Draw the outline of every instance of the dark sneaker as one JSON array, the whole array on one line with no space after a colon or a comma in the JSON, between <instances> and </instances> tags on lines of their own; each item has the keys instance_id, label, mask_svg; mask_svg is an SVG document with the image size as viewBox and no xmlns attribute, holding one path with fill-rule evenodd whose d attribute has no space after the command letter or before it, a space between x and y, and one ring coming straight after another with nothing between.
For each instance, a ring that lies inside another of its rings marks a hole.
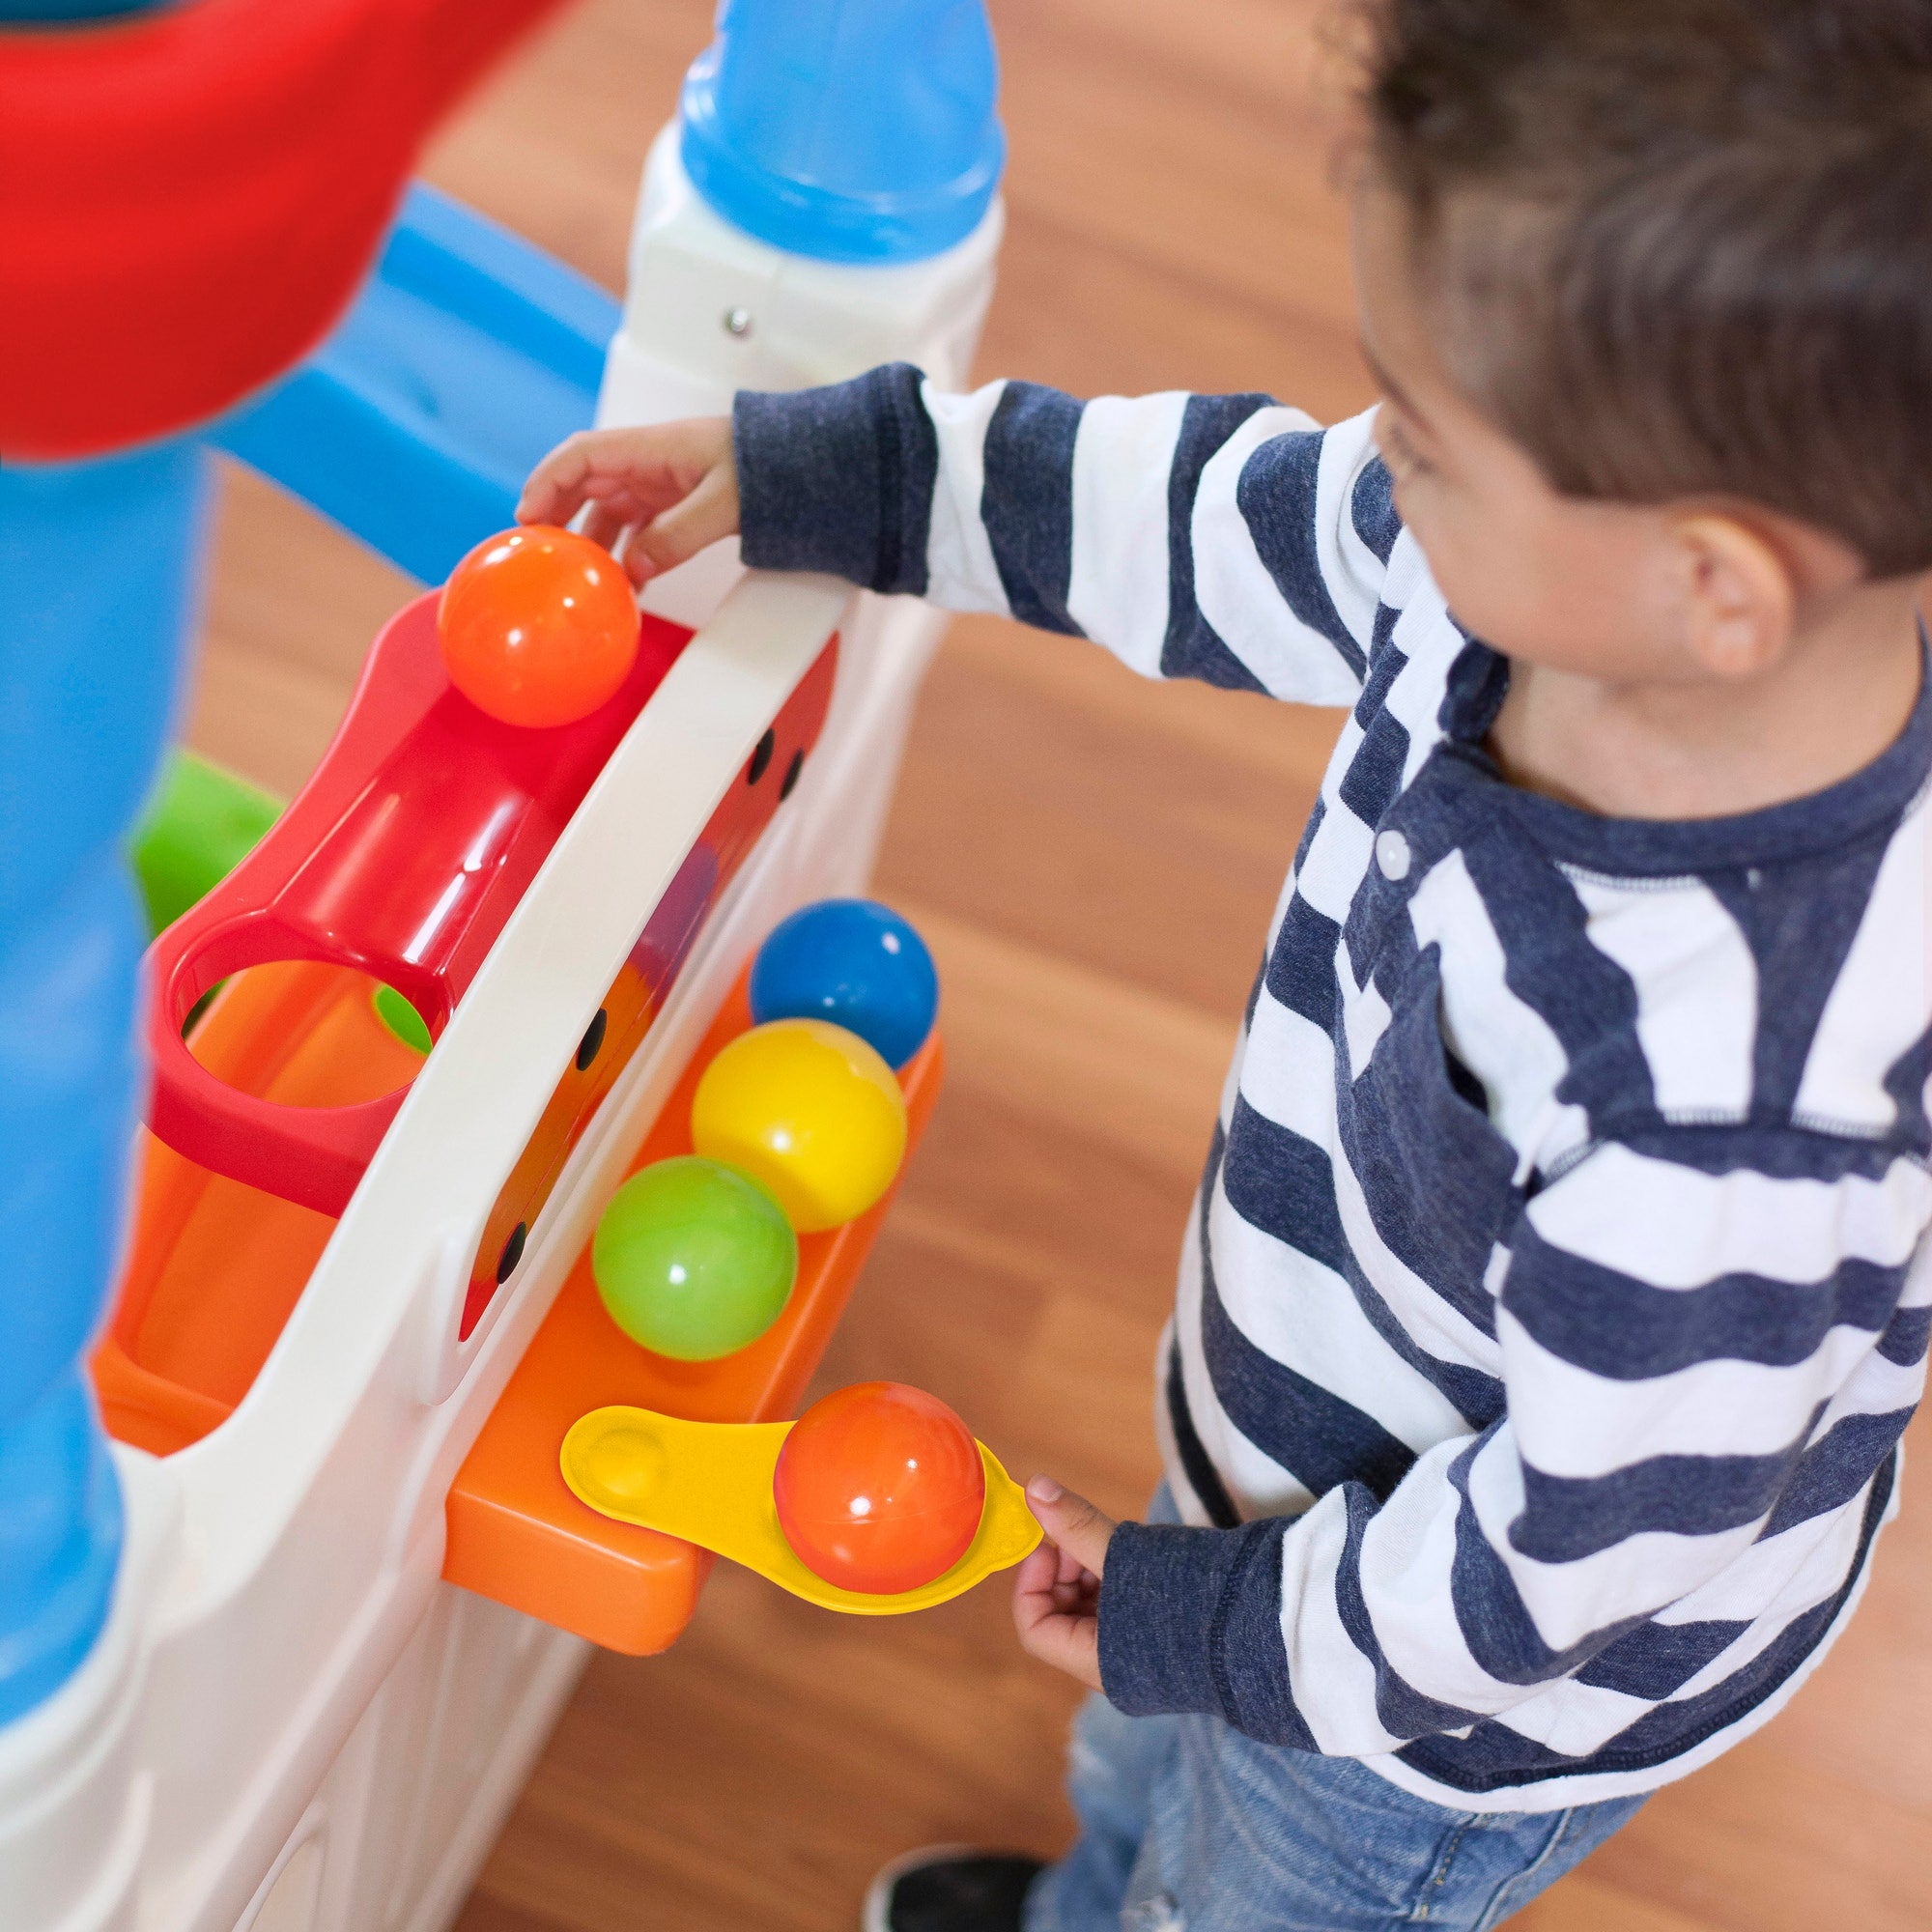
<instances>
[{"instance_id":1,"label":"dark sneaker","mask_svg":"<svg viewBox=\"0 0 1932 1932\"><path fill-rule=\"evenodd\" d=\"M863 1932L1020 1932L1024 1897L1032 1881L1043 1868L1041 1861L1021 1856L991 1853L965 1846L928 1847L895 1860L877 1874L867 1893L862 1918Z\"/></svg>"}]
</instances>

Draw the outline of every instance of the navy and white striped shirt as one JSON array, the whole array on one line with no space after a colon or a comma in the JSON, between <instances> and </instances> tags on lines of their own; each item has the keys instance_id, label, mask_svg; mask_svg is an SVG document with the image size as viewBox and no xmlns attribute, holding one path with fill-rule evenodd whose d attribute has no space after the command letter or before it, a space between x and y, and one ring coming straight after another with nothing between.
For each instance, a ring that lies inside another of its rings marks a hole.
<instances>
[{"instance_id":1,"label":"navy and white striped shirt","mask_svg":"<svg viewBox=\"0 0 1932 1932\"><path fill-rule=\"evenodd\" d=\"M1184 1527L1122 1524L1110 1549L1099 1616L1104 1684L1128 1712L1208 1711L1264 1741L1359 1759L1408 1790L1460 1808L1546 1809L1654 1788L1717 1754L1775 1713L1852 1610L1895 1490L1899 1435L1921 1396L1932 1310L1932 692L1884 756L1825 793L1741 816L1679 823L1605 819L1506 784L1483 748L1509 665L1458 629L1397 514L1367 414L1326 430L1261 396L1076 400L1016 382L950 397L895 367L828 390L738 399L746 557L1095 638L1139 670L1351 708L1277 912L1214 1133L1160 1369L1159 1429Z\"/></svg>"}]
</instances>

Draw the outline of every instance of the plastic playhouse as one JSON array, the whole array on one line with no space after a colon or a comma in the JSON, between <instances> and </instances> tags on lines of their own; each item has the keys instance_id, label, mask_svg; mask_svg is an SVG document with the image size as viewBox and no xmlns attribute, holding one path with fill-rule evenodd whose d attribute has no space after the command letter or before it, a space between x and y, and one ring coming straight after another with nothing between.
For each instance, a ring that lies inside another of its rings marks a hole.
<instances>
[{"instance_id":1,"label":"plastic playhouse","mask_svg":"<svg viewBox=\"0 0 1932 1932\"><path fill-rule=\"evenodd\" d=\"M857 1438L843 1410L786 1430L940 1087L942 1045L885 999L872 1042L800 944L759 948L794 909L864 887L936 619L821 580L748 577L724 545L651 586L630 668L585 716L534 729L487 715L450 682L430 590L383 628L330 751L287 809L167 749L188 654L212 449L259 469L429 585L505 525L527 467L570 429L723 410L734 389L829 382L895 356L961 381L988 301L1001 224L993 49L980 0L728 0L644 171L623 304L407 175L425 131L550 0L0 0L0 1892L1 1932L433 1932L453 1916L593 1642L642 1655L674 1641L720 1549L823 1602L888 1610L963 1588L1037 1535L989 1451L888 1384L854 1392L868 1439L948 1444L955 1479L923 1570L900 1570L840 1508L837 1463ZM810 1170L766 1116L815 1080L853 1125ZM591 1237L628 1175L626 1239ZM695 1304L694 1270L738 1299Z\"/></svg>"}]
</instances>

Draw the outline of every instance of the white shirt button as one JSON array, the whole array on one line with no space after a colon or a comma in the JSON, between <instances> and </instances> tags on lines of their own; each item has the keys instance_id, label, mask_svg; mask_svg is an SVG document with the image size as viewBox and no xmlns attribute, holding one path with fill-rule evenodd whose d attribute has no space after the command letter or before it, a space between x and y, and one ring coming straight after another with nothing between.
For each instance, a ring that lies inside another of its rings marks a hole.
<instances>
[{"instance_id":1,"label":"white shirt button","mask_svg":"<svg viewBox=\"0 0 1932 1932\"><path fill-rule=\"evenodd\" d=\"M1378 867L1384 876L1392 881L1402 881L1410 870L1411 853L1408 842L1402 833L1391 829L1378 834L1375 842L1375 855Z\"/></svg>"}]
</instances>

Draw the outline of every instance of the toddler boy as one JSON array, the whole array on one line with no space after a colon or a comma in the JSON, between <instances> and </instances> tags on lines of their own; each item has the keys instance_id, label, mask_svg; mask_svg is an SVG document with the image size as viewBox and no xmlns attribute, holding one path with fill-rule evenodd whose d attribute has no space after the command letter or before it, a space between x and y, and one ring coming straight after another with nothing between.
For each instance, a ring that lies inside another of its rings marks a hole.
<instances>
[{"instance_id":1,"label":"toddler boy","mask_svg":"<svg viewBox=\"0 0 1932 1932\"><path fill-rule=\"evenodd\" d=\"M1017 382L944 396L903 367L802 395L741 395L732 419L573 438L531 477L523 514L586 522L642 579L738 527L751 564L817 571L1100 640L1139 670L1351 708L1269 935L1202 1185L1157 1378L1166 1520L1114 1525L1045 1479L1030 1492L1051 1540L1018 1573L1014 1609L1026 1647L1099 1690L1077 1730L1072 1782L1083 1835L1056 1867L952 1853L901 1863L873 1890L871 1922L902 1932L1494 1926L1625 1821L1650 1791L1714 1758L1780 1709L1846 1623L1894 1499L1898 1437L1920 1399L1931 1319L1932 715L1918 611L1932 542L1932 0L1383 0L1375 26L1354 212L1363 342L1384 401L1327 431L1261 396L1075 400Z\"/></svg>"}]
</instances>

